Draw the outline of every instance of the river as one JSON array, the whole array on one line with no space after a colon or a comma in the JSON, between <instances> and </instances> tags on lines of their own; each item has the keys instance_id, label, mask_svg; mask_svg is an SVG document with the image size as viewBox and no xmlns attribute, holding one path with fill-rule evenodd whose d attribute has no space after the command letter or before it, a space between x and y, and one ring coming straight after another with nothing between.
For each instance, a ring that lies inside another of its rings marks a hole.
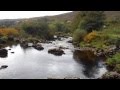
<instances>
[{"instance_id":1,"label":"river","mask_svg":"<svg viewBox=\"0 0 120 90\"><path fill-rule=\"evenodd\" d=\"M0 66L4 65L8 65L9 66L5 69L1 69L0 72L0 79L49 79L47 78L60 79L66 78L71 79L71 78L90 79L95 79L102 76L106 71L107 71L105 65L104 67L103 62L104 61L100 60L98 62L91 64L86 63L82 63L80 60L79 62L73 57L75 57L74 52L74 48L72 44L67 42L68 41L72 39L71 37L67 38L61 38L61 40L56 40L51 42L53 43L41 43L45 50L39 51L31 47L25 49L20 46L20 44L10 46L6 47L6 49L10 49L12 50L8 50L8 56L4 58L0 58ZM65 53L64 55L60 56L56 56L48 53L48 50L54 48L58 47L61 46L69 48L70 49L64 49ZM11 52L15 52L16 53L11 53Z\"/></svg>"}]
</instances>

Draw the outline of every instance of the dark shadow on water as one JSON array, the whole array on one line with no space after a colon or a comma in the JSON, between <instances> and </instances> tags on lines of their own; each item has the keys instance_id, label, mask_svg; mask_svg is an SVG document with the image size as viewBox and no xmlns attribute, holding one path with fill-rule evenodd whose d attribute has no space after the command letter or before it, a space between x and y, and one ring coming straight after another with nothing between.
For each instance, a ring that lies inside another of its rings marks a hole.
<instances>
[{"instance_id":1,"label":"dark shadow on water","mask_svg":"<svg viewBox=\"0 0 120 90\"><path fill-rule=\"evenodd\" d=\"M93 55L95 54L94 53L90 51L82 51L76 50L75 52L74 50L73 56L74 60L78 63L82 64L84 68L83 71L84 75L88 77L89 78L95 78L95 74L98 74L99 65L99 61L97 57Z\"/></svg>"}]
</instances>

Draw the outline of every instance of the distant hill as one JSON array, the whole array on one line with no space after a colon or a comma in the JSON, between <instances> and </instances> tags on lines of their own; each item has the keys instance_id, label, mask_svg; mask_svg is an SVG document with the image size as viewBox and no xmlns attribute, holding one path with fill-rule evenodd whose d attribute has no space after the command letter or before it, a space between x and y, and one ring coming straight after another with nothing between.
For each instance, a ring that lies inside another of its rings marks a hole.
<instances>
[{"instance_id":1,"label":"distant hill","mask_svg":"<svg viewBox=\"0 0 120 90\"><path fill-rule=\"evenodd\" d=\"M79 12L81 11L74 11L72 12L63 14L52 16L38 17L36 17L28 19L10 19L0 20L0 26L10 26L15 25L21 22L23 22L27 20L38 20L39 19L40 20L44 18L47 18L49 20L53 20L66 21L72 21L78 13ZM116 17L120 17L120 11L105 11L105 15L107 16L107 19L111 19Z\"/></svg>"},{"instance_id":2,"label":"distant hill","mask_svg":"<svg viewBox=\"0 0 120 90\"><path fill-rule=\"evenodd\" d=\"M67 20L72 21L75 17L80 11L75 11L68 13L54 16L48 17L45 18L52 19L63 20ZM108 19L111 19L116 17L120 17L120 11L105 11L105 14Z\"/></svg>"}]
</instances>

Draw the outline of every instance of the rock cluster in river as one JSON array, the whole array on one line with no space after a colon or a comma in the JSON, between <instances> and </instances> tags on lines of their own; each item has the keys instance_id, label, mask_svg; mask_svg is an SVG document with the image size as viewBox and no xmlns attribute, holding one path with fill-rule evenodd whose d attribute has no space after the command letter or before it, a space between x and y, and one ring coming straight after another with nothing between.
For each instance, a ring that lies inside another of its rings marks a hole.
<instances>
[{"instance_id":1,"label":"rock cluster in river","mask_svg":"<svg viewBox=\"0 0 120 90\"><path fill-rule=\"evenodd\" d=\"M19 44L24 48L32 47L38 50L43 50L44 49L41 44L37 42L38 43L34 42L36 43L31 42L31 43L24 40L21 40L23 41Z\"/></svg>"},{"instance_id":2,"label":"rock cluster in river","mask_svg":"<svg viewBox=\"0 0 120 90\"><path fill-rule=\"evenodd\" d=\"M117 48L116 46L112 46L106 49L100 49L89 47L81 48L78 50L83 51L90 51L94 52L94 56L95 55L98 57L111 57L117 53L115 52L119 52L120 50L120 48Z\"/></svg>"},{"instance_id":3,"label":"rock cluster in river","mask_svg":"<svg viewBox=\"0 0 120 90\"><path fill-rule=\"evenodd\" d=\"M96 51L96 55L100 57L111 57L116 54L116 53L120 51L120 49L114 46L106 50L100 49Z\"/></svg>"},{"instance_id":4,"label":"rock cluster in river","mask_svg":"<svg viewBox=\"0 0 120 90\"><path fill-rule=\"evenodd\" d=\"M38 50L43 50L44 49L41 44L33 44L35 45L31 46Z\"/></svg>"},{"instance_id":5,"label":"rock cluster in river","mask_svg":"<svg viewBox=\"0 0 120 90\"><path fill-rule=\"evenodd\" d=\"M50 49L49 48L48 53L53 54L57 56L61 56L61 55L65 54L63 50L59 48L54 48L56 49Z\"/></svg>"}]
</instances>

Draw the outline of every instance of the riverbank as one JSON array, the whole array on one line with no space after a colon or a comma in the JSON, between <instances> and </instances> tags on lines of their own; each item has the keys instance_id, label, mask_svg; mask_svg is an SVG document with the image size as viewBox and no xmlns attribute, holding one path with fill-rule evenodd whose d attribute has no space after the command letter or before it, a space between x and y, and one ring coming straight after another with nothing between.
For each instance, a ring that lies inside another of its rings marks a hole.
<instances>
[{"instance_id":1,"label":"riverbank","mask_svg":"<svg viewBox=\"0 0 120 90\"><path fill-rule=\"evenodd\" d=\"M113 45L109 46L109 47L105 49L102 49L98 48L100 49L93 47L77 47L77 51L78 50L82 52L81 55L85 52L86 54L85 55L87 56L85 56L88 60L92 62L92 60L96 60L94 58L95 56L99 58L102 58L104 62L104 65L107 67L108 71L109 72L107 72L102 76L98 79L120 79L120 71L119 73L120 69L119 61L120 57L119 59L120 54L119 56L120 50L120 48L119 47L115 45ZM87 55L88 51L94 54L91 56L88 54Z\"/></svg>"}]
</instances>

